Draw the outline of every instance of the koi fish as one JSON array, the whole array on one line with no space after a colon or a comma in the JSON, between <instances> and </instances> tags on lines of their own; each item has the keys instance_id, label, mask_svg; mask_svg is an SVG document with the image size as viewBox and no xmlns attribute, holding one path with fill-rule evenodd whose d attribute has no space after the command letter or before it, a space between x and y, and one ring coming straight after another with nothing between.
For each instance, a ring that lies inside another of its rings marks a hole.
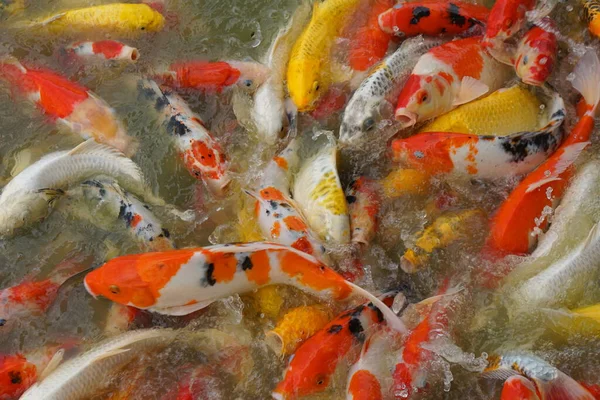
<instances>
[{"instance_id":1,"label":"koi fish","mask_svg":"<svg viewBox=\"0 0 600 400\"><path fill-rule=\"evenodd\" d=\"M380 201L378 192L374 182L365 177L360 177L351 184L346 192L346 200L349 206L350 220L350 226L352 233L352 242L361 244L368 245L375 235L377 224L377 217L379 210Z\"/></svg>"},{"instance_id":2,"label":"koi fish","mask_svg":"<svg viewBox=\"0 0 600 400\"><path fill-rule=\"evenodd\" d=\"M572 83L574 88L582 94L585 100L585 111L557 151L522 181L502 204L493 218L488 243L489 248L496 252L519 254L527 253L534 245L535 237L531 235L535 228L544 229L547 224L547 220L538 227L536 222L542 215L543 210L547 207L552 207L555 200L561 198L574 171L573 163L581 152L588 146L590 137L594 126L594 119L600 98L600 62L596 53L590 51L583 56L577 65L574 72L575 77Z\"/></svg>"},{"instance_id":3,"label":"koi fish","mask_svg":"<svg viewBox=\"0 0 600 400\"><path fill-rule=\"evenodd\" d=\"M340 36L350 17L360 4L360 0L326 0L314 4L312 18L294 45L289 59L287 71L287 85L289 94L299 111L303 112L312 110L321 96L327 92L332 81L330 68L331 60L331 49L335 38Z\"/></svg>"},{"instance_id":4,"label":"koi fish","mask_svg":"<svg viewBox=\"0 0 600 400\"><path fill-rule=\"evenodd\" d=\"M120 42L111 40L105 40L93 42L89 41L83 42L77 42L67 46L65 49L67 53L71 53L81 58L93 58L107 60L117 60L126 61L134 63L138 61L140 54L138 49L124 44Z\"/></svg>"},{"instance_id":5,"label":"koi fish","mask_svg":"<svg viewBox=\"0 0 600 400\"><path fill-rule=\"evenodd\" d=\"M422 195L427 193L430 187L430 175L422 170L416 169L404 169L400 168L393 171L386 177L380 181L381 186L386 197L391 198L395 198L407 195Z\"/></svg>"},{"instance_id":6,"label":"koi fish","mask_svg":"<svg viewBox=\"0 0 600 400\"><path fill-rule=\"evenodd\" d=\"M443 34L456 35L464 32L476 25L484 26L488 18L489 9L483 6L457 1L445 1L439 2L426 0L413 2L401 2L379 15L379 26L384 32L401 37L409 37L421 34L432 36Z\"/></svg>"},{"instance_id":7,"label":"koi fish","mask_svg":"<svg viewBox=\"0 0 600 400\"><path fill-rule=\"evenodd\" d=\"M586 18L588 22L588 27L590 32L596 37L600 37L600 17L599 19L600 11L600 2L597 0L584 0L583 3Z\"/></svg>"},{"instance_id":8,"label":"koi fish","mask_svg":"<svg viewBox=\"0 0 600 400\"><path fill-rule=\"evenodd\" d=\"M70 151L60 151L49 154L26 168L10 181L4 188L0 196L0 236L12 236L17 229L26 227L46 217L58 198L64 195L65 191L70 187L94 176L100 174L112 177L116 180L125 188L141 196L151 204L164 205L164 201L154 196L149 190L146 185L141 171L137 165L123 154L114 148L99 144L91 138Z\"/></svg>"},{"instance_id":9,"label":"koi fish","mask_svg":"<svg viewBox=\"0 0 600 400\"><path fill-rule=\"evenodd\" d=\"M405 81L421 56L433 47L443 43L438 39L426 39L419 37L404 41L399 49L375 66L364 81L360 85L351 98L346 107L340 127L339 141L341 145L354 145L361 141L367 134L378 131L381 120L392 118L393 110L392 101L396 100Z\"/></svg>"},{"instance_id":10,"label":"koi fish","mask_svg":"<svg viewBox=\"0 0 600 400\"><path fill-rule=\"evenodd\" d=\"M368 11L368 15L364 26L357 30L350 41L349 59L350 67L356 71L366 71L372 66L382 60L387 52L391 38L392 33L383 31L379 26L378 22L380 14L393 6L394 0L373 0Z\"/></svg>"},{"instance_id":11,"label":"koi fish","mask_svg":"<svg viewBox=\"0 0 600 400\"><path fill-rule=\"evenodd\" d=\"M541 400L536 388L532 382L526 378L520 375L512 375L504 383L500 398L500 400Z\"/></svg>"},{"instance_id":12,"label":"koi fish","mask_svg":"<svg viewBox=\"0 0 600 400\"><path fill-rule=\"evenodd\" d=\"M558 45L556 36L552 31L544 29L538 26L533 26L525 35L520 42L517 51L514 63L516 73L523 82L530 85L539 86L543 85L549 77L552 71L557 55ZM546 25L553 26L552 20L547 17L542 21Z\"/></svg>"},{"instance_id":13,"label":"koi fish","mask_svg":"<svg viewBox=\"0 0 600 400\"><path fill-rule=\"evenodd\" d=\"M133 196L122 189L115 181L99 180L86 180L80 185L66 192L66 196L71 200L71 210L80 218L88 220L92 223L106 230L111 230L115 227L124 228L128 231L132 238L141 244L143 248L149 251L161 251L175 248L168 231L162 227L160 222L146 206Z\"/></svg>"},{"instance_id":14,"label":"koi fish","mask_svg":"<svg viewBox=\"0 0 600 400\"><path fill-rule=\"evenodd\" d=\"M20 400L60 399L75 398L90 398L107 380L103 379L109 372L117 370L145 351L155 351L166 346L175 338L176 334L172 329L149 329L129 332L99 343L86 352L55 367L45 378L31 386L22 396Z\"/></svg>"},{"instance_id":15,"label":"koi fish","mask_svg":"<svg viewBox=\"0 0 600 400\"><path fill-rule=\"evenodd\" d=\"M271 45L263 62L271 70L271 74L263 84L257 90L254 95L254 104L251 115L260 138L269 144L273 144L283 129L283 123L286 113L284 82L286 74L288 60L293 46L310 18L311 9L309 1L303 1L294 12L286 27L280 30Z\"/></svg>"},{"instance_id":16,"label":"koi fish","mask_svg":"<svg viewBox=\"0 0 600 400\"><path fill-rule=\"evenodd\" d=\"M421 132L444 132L467 133L478 135L506 136L518 132L535 131L545 124L551 115L546 111L553 106L552 99L560 98L555 95L543 97L550 97L543 104L538 97L521 85L514 85L510 87L497 90L488 96L460 106L453 110L438 117L421 129ZM545 112L539 112L542 107Z\"/></svg>"},{"instance_id":17,"label":"koi fish","mask_svg":"<svg viewBox=\"0 0 600 400\"><path fill-rule=\"evenodd\" d=\"M403 323L379 300L363 289L345 280L339 275L312 256L292 248L270 242L256 242L248 244L232 244L117 257L87 275L83 281L87 290L94 297L101 295L115 302L167 315L186 315L199 310L217 300L234 294L248 292L262 286L274 284L288 284L322 298L340 301L354 294L366 297L380 307L394 329L405 331Z\"/></svg>"},{"instance_id":18,"label":"koi fish","mask_svg":"<svg viewBox=\"0 0 600 400\"><path fill-rule=\"evenodd\" d=\"M261 189L258 193L246 190L245 193L253 197L256 201L255 213L264 236L270 240L296 249L312 255L321 260L326 260L325 249L309 228L305 219L292 200L274 187L266 187Z\"/></svg>"},{"instance_id":19,"label":"koi fish","mask_svg":"<svg viewBox=\"0 0 600 400\"><path fill-rule=\"evenodd\" d=\"M268 163L265 169L260 182L260 187L273 187L277 189L287 196L290 196L290 187L293 173L299 168L300 162L299 152L300 144L297 138L292 138L286 147Z\"/></svg>"},{"instance_id":20,"label":"koi fish","mask_svg":"<svg viewBox=\"0 0 600 400\"><path fill-rule=\"evenodd\" d=\"M141 92L151 97L155 102L155 109L162 114L167 132L172 136L186 167L192 176L202 180L213 194L220 196L224 194L224 190L230 182L226 157L220 145L207 129L199 116L194 113L180 96L170 90L162 91L154 81L148 80L142 80L139 84Z\"/></svg>"},{"instance_id":21,"label":"koi fish","mask_svg":"<svg viewBox=\"0 0 600 400\"><path fill-rule=\"evenodd\" d=\"M397 139L392 142L393 159L407 167L422 169L431 175L442 174L450 174L476 177L486 179L497 179L505 177L527 174L544 162L561 144L563 137L561 126L566 114L562 98L556 93L548 111L549 118L548 123L539 130L528 132L520 132L505 136L475 135L459 133L435 132L423 132L405 139Z\"/></svg>"},{"instance_id":22,"label":"koi fish","mask_svg":"<svg viewBox=\"0 0 600 400\"><path fill-rule=\"evenodd\" d=\"M337 151L335 140L331 135L326 134L327 143L323 145L317 153L303 162L295 178L293 190L293 197L307 218L311 228L325 241L340 244L348 243L350 239L350 224L347 204L338 174L336 165Z\"/></svg>"},{"instance_id":23,"label":"koi fish","mask_svg":"<svg viewBox=\"0 0 600 400\"><path fill-rule=\"evenodd\" d=\"M85 32L124 36L138 36L146 32L157 32L162 30L164 26L164 17L150 6L142 3L131 4L119 3L115 3L69 10L28 24L27 28L43 28L52 33L80 33Z\"/></svg>"},{"instance_id":24,"label":"koi fish","mask_svg":"<svg viewBox=\"0 0 600 400\"><path fill-rule=\"evenodd\" d=\"M403 128L409 127L418 122L433 118L480 97L487 93L501 88L510 73L510 69L489 56L482 46L480 37L472 37L446 43L431 49L419 59L399 96L395 114L396 120L400 122Z\"/></svg>"},{"instance_id":25,"label":"koi fish","mask_svg":"<svg viewBox=\"0 0 600 400\"><path fill-rule=\"evenodd\" d=\"M278 384L272 394L273 398L279 400L290 400L324 391L328 387L332 376L339 363L349 354L352 348L363 342L375 328L383 323L383 316L377 307L371 303L361 305L339 315L301 345L292 356L284 373L284 377Z\"/></svg>"},{"instance_id":26,"label":"koi fish","mask_svg":"<svg viewBox=\"0 0 600 400\"><path fill-rule=\"evenodd\" d=\"M277 323L274 329L267 332L265 338L266 344L278 355L285 356L294 353L301 344L320 330L330 321L331 317L329 311L325 307L318 305L303 306L292 309L285 314Z\"/></svg>"},{"instance_id":27,"label":"koi fish","mask_svg":"<svg viewBox=\"0 0 600 400\"><path fill-rule=\"evenodd\" d=\"M134 154L137 145L133 138L127 135L121 123L117 118L113 109L103 100L88 89L63 77L52 71L46 69L26 67L14 59L2 59L0 63L0 77L6 81L16 90L22 93L30 101L34 103L47 115L53 120L68 127L73 132L80 135L85 139L93 138L100 142L114 147L128 155Z\"/></svg>"},{"instance_id":28,"label":"koi fish","mask_svg":"<svg viewBox=\"0 0 600 400\"><path fill-rule=\"evenodd\" d=\"M488 367L484 370L483 375L489 378L496 379L506 379L514 375L520 375L530 380L535 388L535 392L541 399L582 400L594 400L594 397L582 386L577 382L565 374L542 359L534 355L520 352L509 352L503 355L488 357L489 363Z\"/></svg>"},{"instance_id":29,"label":"koi fish","mask_svg":"<svg viewBox=\"0 0 600 400\"><path fill-rule=\"evenodd\" d=\"M209 62L201 60L194 60L182 62L174 63L170 65L167 71L155 75L165 85L183 88L219 92L228 87L235 85L248 90L256 90L269 76L269 69L261 64L254 62L232 61L227 61Z\"/></svg>"},{"instance_id":30,"label":"koi fish","mask_svg":"<svg viewBox=\"0 0 600 400\"><path fill-rule=\"evenodd\" d=\"M426 266L433 252L437 249L446 247L466 237L478 227L484 227L487 223L487 219L483 211L477 209L458 212L449 212L441 215L429 226L424 231L420 232L414 246L411 246L403 255L401 261L401 266L402 270L408 273L414 273Z\"/></svg>"}]
</instances>

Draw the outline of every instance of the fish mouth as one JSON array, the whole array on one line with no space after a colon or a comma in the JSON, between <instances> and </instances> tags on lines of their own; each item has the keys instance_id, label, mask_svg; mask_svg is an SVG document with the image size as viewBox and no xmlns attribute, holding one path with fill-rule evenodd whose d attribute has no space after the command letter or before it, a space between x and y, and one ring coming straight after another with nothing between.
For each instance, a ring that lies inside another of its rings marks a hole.
<instances>
[{"instance_id":1,"label":"fish mouth","mask_svg":"<svg viewBox=\"0 0 600 400\"><path fill-rule=\"evenodd\" d=\"M83 283L86 290L94 299L98 299L98 297L99 295L93 292L88 283L86 278L84 278Z\"/></svg>"},{"instance_id":2,"label":"fish mouth","mask_svg":"<svg viewBox=\"0 0 600 400\"><path fill-rule=\"evenodd\" d=\"M395 118L400 124L402 129L403 128L407 128L416 124L418 115L416 113L409 111L405 109L400 109L395 112Z\"/></svg>"}]
</instances>

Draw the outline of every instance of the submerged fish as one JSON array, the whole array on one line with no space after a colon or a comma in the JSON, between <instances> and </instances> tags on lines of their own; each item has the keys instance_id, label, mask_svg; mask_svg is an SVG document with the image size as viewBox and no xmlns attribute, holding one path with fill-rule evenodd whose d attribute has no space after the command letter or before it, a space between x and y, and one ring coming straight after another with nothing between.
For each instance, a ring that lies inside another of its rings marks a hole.
<instances>
[{"instance_id":1,"label":"submerged fish","mask_svg":"<svg viewBox=\"0 0 600 400\"><path fill-rule=\"evenodd\" d=\"M391 33L383 31L378 24L379 15L394 5L393 0L373 0L368 2L368 14L364 25L357 29L350 40L350 47L348 56L350 67L356 71L366 71L372 66L380 61L386 55L391 39Z\"/></svg>"},{"instance_id":2,"label":"submerged fish","mask_svg":"<svg viewBox=\"0 0 600 400\"><path fill-rule=\"evenodd\" d=\"M114 110L103 100L88 89L63 77L55 72L46 69L26 67L14 59L6 58L0 61L0 77L10 83L12 87L23 94L29 100L34 103L47 115L53 120L66 126L72 131L80 135L84 138L93 138L99 142L113 146L128 155L132 155L135 151L137 144L125 131L121 123L117 118Z\"/></svg>"},{"instance_id":3,"label":"submerged fish","mask_svg":"<svg viewBox=\"0 0 600 400\"><path fill-rule=\"evenodd\" d=\"M377 187L375 182L365 177L358 177L349 187L346 192L346 199L349 206L350 220L350 226L352 233L351 239L353 243L368 245L375 235L377 226L377 218L380 206L380 201Z\"/></svg>"},{"instance_id":4,"label":"submerged fish","mask_svg":"<svg viewBox=\"0 0 600 400\"><path fill-rule=\"evenodd\" d=\"M133 4L113 3L83 8L68 10L29 24L27 28L43 28L53 33L80 33L85 32L102 33L123 36L138 36L146 32L154 32L161 31L164 26L164 17L150 6L142 3Z\"/></svg>"},{"instance_id":5,"label":"submerged fish","mask_svg":"<svg viewBox=\"0 0 600 400\"><path fill-rule=\"evenodd\" d=\"M0 196L0 236L12 236L17 229L27 227L45 217L58 198L62 196L67 189L95 175L104 175L112 177L125 188L136 194L141 195L152 204L164 205L163 201L153 196L146 185L141 171L137 165L114 148L99 144L91 139L68 151L59 151L47 155L25 169L9 182L4 188Z\"/></svg>"},{"instance_id":6,"label":"submerged fish","mask_svg":"<svg viewBox=\"0 0 600 400\"><path fill-rule=\"evenodd\" d=\"M80 218L85 219L105 230L120 229L125 228L130 234L146 251L160 251L172 249L175 247L167 230L162 227L160 222L145 205L132 195L123 190L115 181L105 180L89 180L66 192L66 196L71 200L70 210Z\"/></svg>"},{"instance_id":7,"label":"submerged fish","mask_svg":"<svg viewBox=\"0 0 600 400\"><path fill-rule=\"evenodd\" d=\"M340 36L351 15L358 7L360 0L325 0L321 2L314 3L313 13L310 21L294 45L289 59L287 71L287 85L289 94L300 112L313 110L319 98L327 92L332 81L331 72L331 51L335 38Z\"/></svg>"},{"instance_id":8,"label":"submerged fish","mask_svg":"<svg viewBox=\"0 0 600 400\"><path fill-rule=\"evenodd\" d=\"M573 163L581 152L588 146L591 133L594 127L594 119L600 99L600 62L596 53L590 50L581 58L574 71L573 87L581 93L585 100L584 112L556 152L523 180L519 184L502 204L492 220L490 235L488 241L490 249L502 253L524 254L534 247L535 238L532 234L536 228L543 229L547 226L547 220L538 226L538 222L545 208L552 207L556 199L560 199L574 171Z\"/></svg>"},{"instance_id":9,"label":"submerged fish","mask_svg":"<svg viewBox=\"0 0 600 400\"><path fill-rule=\"evenodd\" d=\"M426 0L422 1L401 2L379 15L379 25L384 32L401 37L409 37L421 34L432 36L443 34L455 35L466 31L476 25L484 26L488 18L489 9L484 6L458 1L436 1Z\"/></svg>"},{"instance_id":10,"label":"submerged fish","mask_svg":"<svg viewBox=\"0 0 600 400\"><path fill-rule=\"evenodd\" d=\"M68 54L71 53L80 58L88 59L119 60L126 61L135 63L139 60L140 54L138 49L117 41L110 40L77 42L64 47Z\"/></svg>"},{"instance_id":11,"label":"submerged fish","mask_svg":"<svg viewBox=\"0 0 600 400\"><path fill-rule=\"evenodd\" d=\"M387 57L371 70L368 76L354 93L346 107L340 127L339 142L343 145L354 145L362 141L367 134L378 131L379 125L382 120L392 118L393 114L393 105L405 81L421 56L430 49L441 44L443 40L418 37L404 41L397 51Z\"/></svg>"},{"instance_id":12,"label":"submerged fish","mask_svg":"<svg viewBox=\"0 0 600 400\"><path fill-rule=\"evenodd\" d=\"M302 210L313 230L324 240L331 243L344 244L350 242L350 224L347 204L337 170L337 150L335 140L330 134L325 134L327 141L314 156L304 160L295 178L293 192L293 197Z\"/></svg>"},{"instance_id":13,"label":"submerged fish","mask_svg":"<svg viewBox=\"0 0 600 400\"><path fill-rule=\"evenodd\" d=\"M90 350L74 358L63 363L50 372L44 379L30 387L22 396L20 400L62 400L88 398L94 394L104 383L108 383L106 379L107 374L125 365L145 351L154 351L169 344L177 336L174 331L167 329L153 329L147 330L132 331L104 341L97 344Z\"/></svg>"},{"instance_id":14,"label":"submerged fish","mask_svg":"<svg viewBox=\"0 0 600 400\"><path fill-rule=\"evenodd\" d=\"M534 385L530 380L520 375L512 375L504 383L500 398L500 400L541 400Z\"/></svg>"},{"instance_id":15,"label":"submerged fish","mask_svg":"<svg viewBox=\"0 0 600 400\"><path fill-rule=\"evenodd\" d=\"M113 259L87 275L84 281L87 291L94 296L101 295L115 302L168 315L186 315L203 308L215 301L234 294L245 293L260 287L275 284L288 284L325 299L343 300L355 294L368 298L380 307L394 329L405 330L402 322L380 301L363 289L345 280L338 274L310 255L292 248L268 242L256 242L247 244L210 246L202 248L124 256Z\"/></svg>"},{"instance_id":16,"label":"submerged fish","mask_svg":"<svg viewBox=\"0 0 600 400\"><path fill-rule=\"evenodd\" d=\"M519 132L504 136L474 135L465 133L425 132L403 139L393 140L392 145L394 161L402 163L406 167L421 169L432 175L441 174L449 174L491 179L496 179L529 173L547 159L561 144L563 137L561 126L566 114L563 99L556 93L548 106L548 120L544 127L531 131Z\"/></svg>"},{"instance_id":17,"label":"submerged fish","mask_svg":"<svg viewBox=\"0 0 600 400\"><path fill-rule=\"evenodd\" d=\"M499 63L487 54L481 43L481 37L473 37L449 42L433 48L420 58L403 88L399 96L394 118L401 123L402 127L409 127L418 122L427 120L445 113L461 105L501 88L510 73L510 69L505 65Z\"/></svg>"},{"instance_id":18,"label":"submerged fish","mask_svg":"<svg viewBox=\"0 0 600 400\"><path fill-rule=\"evenodd\" d=\"M525 35L520 42L516 52L514 64L517 74L522 81L527 84L537 86L543 85L549 77L552 72L557 55L558 45L556 35L549 30L544 29L538 26L533 26ZM548 18L541 21L546 25L553 27L552 21Z\"/></svg>"},{"instance_id":19,"label":"submerged fish","mask_svg":"<svg viewBox=\"0 0 600 400\"><path fill-rule=\"evenodd\" d=\"M172 137L187 169L195 177L203 181L211 192L216 195L223 195L225 189L230 182L226 157L220 145L207 129L200 117L195 114L181 97L170 90L162 91L154 81L144 80L140 82L140 89L151 96L155 102L155 109L162 114L166 130Z\"/></svg>"},{"instance_id":20,"label":"submerged fish","mask_svg":"<svg viewBox=\"0 0 600 400\"><path fill-rule=\"evenodd\" d=\"M490 356L488 366L483 373L484 376L496 379L506 379L514 375L520 375L530 380L533 384L540 398L544 399L567 400L594 400L594 397L582 386L577 382L539 357L526 353L514 352L510 352L499 356Z\"/></svg>"}]
</instances>

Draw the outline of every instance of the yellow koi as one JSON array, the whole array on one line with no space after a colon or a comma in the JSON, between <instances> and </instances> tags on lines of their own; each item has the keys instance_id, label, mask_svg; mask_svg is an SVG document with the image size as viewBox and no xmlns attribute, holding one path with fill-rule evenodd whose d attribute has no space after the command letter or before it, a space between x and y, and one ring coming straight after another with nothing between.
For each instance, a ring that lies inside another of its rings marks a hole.
<instances>
[{"instance_id":1,"label":"yellow koi","mask_svg":"<svg viewBox=\"0 0 600 400\"><path fill-rule=\"evenodd\" d=\"M253 299L257 309L259 312L269 318L276 318L280 312L284 302L283 295L286 290L285 286L281 285L269 285L271 286L262 287L256 290L253 294Z\"/></svg>"}]
</instances>

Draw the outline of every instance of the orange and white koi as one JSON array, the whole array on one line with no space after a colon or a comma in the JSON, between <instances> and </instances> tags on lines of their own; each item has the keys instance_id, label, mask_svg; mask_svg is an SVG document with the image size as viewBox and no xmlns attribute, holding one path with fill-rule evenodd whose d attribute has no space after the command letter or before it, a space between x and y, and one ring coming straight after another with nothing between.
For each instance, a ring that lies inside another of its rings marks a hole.
<instances>
[{"instance_id":1,"label":"orange and white koi","mask_svg":"<svg viewBox=\"0 0 600 400\"><path fill-rule=\"evenodd\" d=\"M22 93L29 100L37 105L51 120L66 125L69 129L85 138L93 138L97 141L114 147L130 156L135 152L136 144L132 138L127 135L121 123L116 116L115 111L103 100L88 89L50 70L36 67L26 67L14 59L8 58L0 61L0 78L8 82L17 91Z\"/></svg>"},{"instance_id":2,"label":"orange and white koi","mask_svg":"<svg viewBox=\"0 0 600 400\"><path fill-rule=\"evenodd\" d=\"M532 354L517 352L509 352L503 355L489 357L489 366L484 370L483 375L489 378L498 379L506 379L514 375L519 375L529 379L535 388L535 392L540 399L557 400L594 400L594 398L585 388L573 379L562 372L542 359Z\"/></svg>"},{"instance_id":3,"label":"orange and white koi","mask_svg":"<svg viewBox=\"0 0 600 400\"><path fill-rule=\"evenodd\" d=\"M423 132L405 139L397 139L392 142L393 159L406 167L421 169L432 175L441 174L454 174L489 179L495 179L529 173L547 159L561 144L563 137L561 127L566 114L564 103L561 97L555 93L549 107L547 124L539 130L528 132L520 132L505 136L483 135L479 136L465 133L435 132Z\"/></svg>"},{"instance_id":4,"label":"orange and white koi","mask_svg":"<svg viewBox=\"0 0 600 400\"><path fill-rule=\"evenodd\" d=\"M500 400L540 400L540 397L533 382L520 375L512 375L504 383L500 398Z\"/></svg>"},{"instance_id":5,"label":"orange and white koi","mask_svg":"<svg viewBox=\"0 0 600 400\"><path fill-rule=\"evenodd\" d=\"M411 2L400 2L379 16L379 25L385 33L402 37L409 37L421 34L432 36L443 34L455 35L466 31L477 25L482 26L488 20L489 9L484 6L458 1L436 1L426 0Z\"/></svg>"},{"instance_id":6,"label":"orange and white koi","mask_svg":"<svg viewBox=\"0 0 600 400\"><path fill-rule=\"evenodd\" d=\"M356 71L366 71L384 57L388 49L391 39L391 33L381 30L378 22L380 14L393 6L394 0L373 0L368 12L368 16L364 26L360 27L354 34L350 42L349 59L350 67Z\"/></svg>"},{"instance_id":7,"label":"orange and white koi","mask_svg":"<svg viewBox=\"0 0 600 400\"><path fill-rule=\"evenodd\" d=\"M155 108L164 118L164 124L167 131L173 138L186 167L193 176L203 181L211 192L216 195L222 195L230 180L227 161L226 157L219 143L208 130L199 116L193 112L187 104L179 95L168 89L161 90L155 82L150 80L142 80L139 84L140 91L152 99L155 103Z\"/></svg>"},{"instance_id":8,"label":"orange and white koi","mask_svg":"<svg viewBox=\"0 0 600 400\"><path fill-rule=\"evenodd\" d=\"M380 201L379 194L375 182L365 177L360 177L350 184L346 192L346 200L349 206L350 220L350 226L352 233L352 242L367 245L375 236L377 224L377 216L379 211Z\"/></svg>"},{"instance_id":9,"label":"orange and white koi","mask_svg":"<svg viewBox=\"0 0 600 400\"><path fill-rule=\"evenodd\" d=\"M445 43L430 50L420 58L400 93L394 117L400 122L402 127L409 127L418 122L427 120L447 112L460 105L468 102L501 88L510 73L510 68L498 62L487 54L481 43L481 37L473 37Z\"/></svg>"},{"instance_id":10,"label":"orange and white koi","mask_svg":"<svg viewBox=\"0 0 600 400\"><path fill-rule=\"evenodd\" d=\"M502 253L523 254L528 252L535 244L537 238L533 235L535 228L544 229L547 225L547 219L539 224L543 211L547 207L553 207L556 201L561 198L575 170L573 165L578 156L589 144L590 136L594 127L594 120L600 100L600 62L595 52L589 51L581 58L574 71L573 87L581 93L585 100L585 111L556 152L523 180L519 184L502 204L496 213L492 221L490 234L487 244L493 251Z\"/></svg>"},{"instance_id":11,"label":"orange and white koi","mask_svg":"<svg viewBox=\"0 0 600 400\"><path fill-rule=\"evenodd\" d=\"M89 41L83 42L77 42L67 46L65 49L67 54L71 53L80 58L93 58L107 60L120 60L134 63L138 61L140 54L138 49L113 40L102 40L93 42Z\"/></svg>"},{"instance_id":12,"label":"orange and white koi","mask_svg":"<svg viewBox=\"0 0 600 400\"><path fill-rule=\"evenodd\" d=\"M286 195L290 197L290 187L292 179L292 175L298 168L300 163L299 150L300 143L297 138L292 138L286 147L269 162L264 171L260 183L260 187L274 187Z\"/></svg>"},{"instance_id":13,"label":"orange and white koi","mask_svg":"<svg viewBox=\"0 0 600 400\"><path fill-rule=\"evenodd\" d=\"M203 308L217 300L235 294L248 292L257 288L273 284L289 284L322 298L340 301L348 298L353 294L361 295L376 304L394 329L405 332L404 325L389 308L367 291L347 281L314 257L290 247L268 242L256 242L248 244L230 244L117 257L87 275L84 280L87 291L94 296L101 295L115 302L168 315L186 315Z\"/></svg>"},{"instance_id":14,"label":"orange and white koi","mask_svg":"<svg viewBox=\"0 0 600 400\"><path fill-rule=\"evenodd\" d=\"M383 316L377 307L369 302L341 314L301 345L291 358L284 374L284 378L278 384L272 394L273 398L279 400L290 400L305 396L322 392L327 389L332 376L338 365L356 346L365 341L374 328L382 324L384 320Z\"/></svg>"},{"instance_id":15,"label":"orange and white koi","mask_svg":"<svg viewBox=\"0 0 600 400\"><path fill-rule=\"evenodd\" d=\"M269 76L269 69L261 64L255 62L235 61L223 61L211 62L200 60L193 60L191 61L178 62L170 65L167 71L157 74L156 78L160 80L167 85L176 87L208 91L215 91L219 92L226 88L236 85L242 88L250 90L256 90Z\"/></svg>"},{"instance_id":16,"label":"orange and white koi","mask_svg":"<svg viewBox=\"0 0 600 400\"><path fill-rule=\"evenodd\" d=\"M514 65L518 76L525 83L530 85L539 86L543 85L549 77L552 71L557 55L558 46L556 35L551 31L538 26L533 26L525 35L520 42L515 57ZM552 20L548 17L541 21L547 26L553 26Z\"/></svg>"}]
</instances>

